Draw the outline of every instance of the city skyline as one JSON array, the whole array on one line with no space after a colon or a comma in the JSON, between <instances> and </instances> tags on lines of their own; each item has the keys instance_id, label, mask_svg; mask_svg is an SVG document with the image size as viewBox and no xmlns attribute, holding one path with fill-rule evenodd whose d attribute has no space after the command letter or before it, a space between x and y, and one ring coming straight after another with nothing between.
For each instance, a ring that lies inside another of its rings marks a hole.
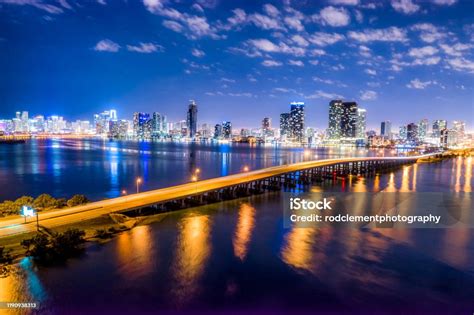
<instances>
[{"instance_id":1,"label":"city skyline","mask_svg":"<svg viewBox=\"0 0 474 315\"><path fill-rule=\"evenodd\" d=\"M136 111L151 112L166 112L170 121L182 118L182 104L193 98L200 104L200 121L232 121L234 126L249 127L259 125L262 117L271 117L275 122L291 101L305 101L307 125L326 127L327 105L332 98L355 101L368 112L367 129L378 129L381 121L390 120L394 126L425 118L455 120L465 118L467 130L472 130L472 115L473 34L472 2L451 0L374 2L351 0L327 0L316 4L273 1L255 4L240 2L198 1L194 3L150 1L128 3L108 2L80 5L73 1L52 2L28 1L0 1L0 61L4 74L0 79L2 90L0 115L8 117L18 109L89 120L98 108L114 108L128 118ZM121 28L125 10L127 27ZM71 38L71 29L78 35Z\"/></svg>"}]
</instances>

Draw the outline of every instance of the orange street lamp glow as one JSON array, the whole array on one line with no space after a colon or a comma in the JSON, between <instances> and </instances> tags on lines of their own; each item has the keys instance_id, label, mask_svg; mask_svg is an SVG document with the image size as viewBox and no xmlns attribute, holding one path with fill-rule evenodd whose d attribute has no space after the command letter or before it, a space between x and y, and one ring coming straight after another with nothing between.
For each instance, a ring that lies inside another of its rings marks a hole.
<instances>
[{"instance_id":1,"label":"orange street lamp glow","mask_svg":"<svg viewBox=\"0 0 474 315\"><path fill-rule=\"evenodd\" d=\"M244 166L243 169L244 172L248 172L249 171L249 167L248 166Z\"/></svg>"},{"instance_id":2,"label":"orange street lamp glow","mask_svg":"<svg viewBox=\"0 0 474 315\"><path fill-rule=\"evenodd\" d=\"M196 182L198 179L199 178L195 175L191 177L191 181Z\"/></svg>"},{"instance_id":3,"label":"orange street lamp glow","mask_svg":"<svg viewBox=\"0 0 474 315\"><path fill-rule=\"evenodd\" d=\"M201 170L198 168L195 170L196 175L197 174L199 174Z\"/></svg>"},{"instance_id":4,"label":"orange street lamp glow","mask_svg":"<svg viewBox=\"0 0 474 315\"><path fill-rule=\"evenodd\" d=\"M122 190L122 194L125 195L127 194L127 191L126 190Z\"/></svg>"}]
</instances>

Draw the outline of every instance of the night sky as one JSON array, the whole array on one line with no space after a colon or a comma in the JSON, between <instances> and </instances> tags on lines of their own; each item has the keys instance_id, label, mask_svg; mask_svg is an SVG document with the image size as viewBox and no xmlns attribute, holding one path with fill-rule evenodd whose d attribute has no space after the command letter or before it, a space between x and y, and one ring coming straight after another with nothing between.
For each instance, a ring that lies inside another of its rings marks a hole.
<instances>
[{"instance_id":1,"label":"night sky","mask_svg":"<svg viewBox=\"0 0 474 315\"><path fill-rule=\"evenodd\" d=\"M276 126L279 113L288 111L290 101L305 101L307 110L307 125L322 129L327 127L328 103L333 97L354 100L367 110L368 127L378 128L381 120L392 120L394 125L427 119L466 120L468 129L473 129L474 29L474 0L402 0L380 1L346 0L296 1L245 1L203 0L199 1L169 0L121 1L117 0L83 1L0 0L0 118L12 118L16 110L29 110L31 114L62 115L69 119L92 119L93 113L112 108L116 109L120 118L131 119L133 111L160 112L167 115L170 122L184 119L188 101L195 98L199 109L199 123L231 120L236 127L259 127L264 116L270 116Z\"/></svg>"}]
</instances>

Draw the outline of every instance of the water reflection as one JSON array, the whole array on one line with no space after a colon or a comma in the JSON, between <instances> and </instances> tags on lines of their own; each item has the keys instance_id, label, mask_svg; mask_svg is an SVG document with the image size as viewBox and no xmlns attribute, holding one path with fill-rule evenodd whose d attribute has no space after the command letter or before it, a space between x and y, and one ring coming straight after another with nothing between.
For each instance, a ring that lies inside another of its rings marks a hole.
<instances>
[{"instance_id":1,"label":"water reflection","mask_svg":"<svg viewBox=\"0 0 474 315\"><path fill-rule=\"evenodd\" d=\"M171 292L178 306L182 304L187 300L193 298L199 288L198 282L205 267L211 251L210 237L211 229L211 218L207 215L193 215L181 219L178 226L179 233L176 248L174 261L172 268L174 280L170 285L172 286Z\"/></svg>"},{"instance_id":2,"label":"water reflection","mask_svg":"<svg viewBox=\"0 0 474 315\"><path fill-rule=\"evenodd\" d=\"M240 206L237 225L233 240L234 252L235 256L239 258L242 262L244 260L248 252L249 245L255 225L255 216L256 212L255 208L248 204L245 203Z\"/></svg>"},{"instance_id":3,"label":"water reflection","mask_svg":"<svg viewBox=\"0 0 474 315\"><path fill-rule=\"evenodd\" d=\"M156 245L152 236L151 226L146 225L144 226L139 226L125 233L120 234L117 239L116 244L117 262L121 277L129 280L133 280L150 273L156 264L157 252Z\"/></svg>"},{"instance_id":4,"label":"water reflection","mask_svg":"<svg viewBox=\"0 0 474 315\"><path fill-rule=\"evenodd\" d=\"M318 229L305 227L299 227L295 226L286 234L283 246L281 250L281 256L283 261L292 267L306 270L312 272L314 268L313 261L313 256L314 252L313 247L316 241L316 237Z\"/></svg>"}]
</instances>

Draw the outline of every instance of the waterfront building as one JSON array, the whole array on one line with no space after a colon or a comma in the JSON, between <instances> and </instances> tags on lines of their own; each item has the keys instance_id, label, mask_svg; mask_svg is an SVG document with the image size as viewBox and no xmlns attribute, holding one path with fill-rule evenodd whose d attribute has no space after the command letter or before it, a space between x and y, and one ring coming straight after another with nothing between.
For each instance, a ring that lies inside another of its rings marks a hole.
<instances>
[{"instance_id":1,"label":"waterfront building","mask_svg":"<svg viewBox=\"0 0 474 315\"><path fill-rule=\"evenodd\" d=\"M342 135L341 127L341 123L343 112L344 112L342 100L332 100L329 104L329 116L328 137L331 139L340 139Z\"/></svg>"},{"instance_id":2,"label":"waterfront building","mask_svg":"<svg viewBox=\"0 0 474 315\"><path fill-rule=\"evenodd\" d=\"M147 134L151 134L152 124L150 123L146 123L150 120L150 116L148 113L136 112L135 112L133 116L133 133L134 137L141 139L142 139L146 138Z\"/></svg>"},{"instance_id":3,"label":"waterfront building","mask_svg":"<svg viewBox=\"0 0 474 315\"><path fill-rule=\"evenodd\" d=\"M197 105L194 100L190 100L190 103L188 107L186 124L187 122L187 136L193 139L196 135L197 129L197 114L198 110L197 109Z\"/></svg>"},{"instance_id":4,"label":"waterfront building","mask_svg":"<svg viewBox=\"0 0 474 315\"><path fill-rule=\"evenodd\" d=\"M409 123L406 128L406 135L407 141L414 143L417 143L419 140L419 132L418 125L414 123Z\"/></svg>"},{"instance_id":5,"label":"waterfront building","mask_svg":"<svg viewBox=\"0 0 474 315\"><path fill-rule=\"evenodd\" d=\"M224 121L222 124L222 138L230 140L232 137L232 125L230 121Z\"/></svg>"},{"instance_id":6,"label":"waterfront building","mask_svg":"<svg viewBox=\"0 0 474 315\"><path fill-rule=\"evenodd\" d=\"M115 120L110 122L109 133L109 137L114 138L118 138L122 139L128 137L129 123L127 120Z\"/></svg>"},{"instance_id":7,"label":"waterfront building","mask_svg":"<svg viewBox=\"0 0 474 315\"><path fill-rule=\"evenodd\" d=\"M305 129L304 125L305 115L304 110L305 106L305 102L290 102L290 128L291 138L296 142L304 142L304 135Z\"/></svg>"},{"instance_id":8,"label":"waterfront building","mask_svg":"<svg viewBox=\"0 0 474 315\"><path fill-rule=\"evenodd\" d=\"M380 134L381 136L386 138L391 139L392 135L391 127L392 129L391 121L384 121L380 123L382 124L381 125Z\"/></svg>"},{"instance_id":9,"label":"waterfront building","mask_svg":"<svg viewBox=\"0 0 474 315\"><path fill-rule=\"evenodd\" d=\"M433 137L438 138L441 136L441 130L446 129L447 129L448 125L446 120L436 120L433 122L432 131Z\"/></svg>"},{"instance_id":10,"label":"waterfront building","mask_svg":"<svg viewBox=\"0 0 474 315\"><path fill-rule=\"evenodd\" d=\"M221 139L222 137L222 125L220 124L216 124L214 128L214 138L217 139Z\"/></svg>"},{"instance_id":11,"label":"waterfront building","mask_svg":"<svg viewBox=\"0 0 474 315\"><path fill-rule=\"evenodd\" d=\"M290 121L290 113L281 113L280 116L280 126L279 124L280 132L280 137L287 136L285 137L289 137L291 136Z\"/></svg>"},{"instance_id":12,"label":"waterfront building","mask_svg":"<svg viewBox=\"0 0 474 315\"><path fill-rule=\"evenodd\" d=\"M407 126L405 125L403 125L399 127L399 138L402 140L407 140Z\"/></svg>"},{"instance_id":13,"label":"waterfront building","mask_svg":"<svg viewBox=\"0 0 474 315\"><path fill-rule=\"evenodd\" d=\"M358 108L357 111L356 131L356 138L360 139L364 139L365 138L366 126L366 109L360 108Z\"/></svg>"},{"instance_id":14,"label":"waterfront building","mask_svg":"<svg viewBox=\"0 0 474 315\"><path fill-rule=\"evenodd\" d=\"M168 132L167 129L167 125L166 116L159 113L155 111L152 115L151 122L151 137L154 138L162 138L166 136Z\"/></svg>"},{"instance_id":15,"label":"waterfront building","mask_svg":"<svg viewBox=\"0 0 474 315\"><path fill-rule=\"evenodd\" d=\"M101 135L105 135L109 133L110 123L112 121L116 121L117 119L117 114L116 110L111 109L113 110L108 110L101 112L103 113L95 114L94 117L94 124L96 132L96 134Z\"/></svg>"},{"instance_id":16,"label":"waterfront building","mask_svg":"<svg viewBox=\"0 0 474 315\"><path fill-rule=\"evenodd\" d=\"M453 130L456 131L457 135L460 140L465 138L465 122L463 121L453 121Z\"/></svg>"},{"instance_id":17,"label":"waterfront building","mask_svg":"<svg viewBox=\"0 0 474 315\"><path fill-rule=\"evenodd\" d=\"M423 142L427 137L428 135L428 126L429 124L428 119L423 119L419 122L418 127L418 136L419 140Z\"/></svg>"},{"instance_id":18,"label":"waterfront building","mask_svg":"<svg viewBox=\"0 0 474 315\"><path fill-rule=\"evenodd\" d=\"M272 132L271 131L271 118L265 117L262 121L262 135L263 137L267 136L271 136Z\"/></svg>"}]
</instances>

